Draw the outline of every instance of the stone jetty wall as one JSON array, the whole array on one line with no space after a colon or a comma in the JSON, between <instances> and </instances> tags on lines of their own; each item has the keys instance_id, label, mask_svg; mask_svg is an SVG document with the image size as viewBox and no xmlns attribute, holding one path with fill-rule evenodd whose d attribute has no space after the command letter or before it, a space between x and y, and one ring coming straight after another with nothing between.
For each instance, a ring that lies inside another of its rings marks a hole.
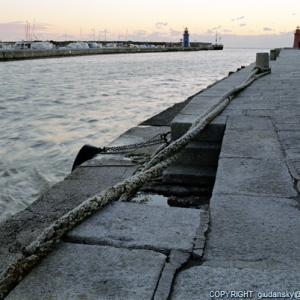
<instances>
[{"instance_id":1,"label":"stone jetty wall","mask_svg":"<svg viewBox=\"0 0 300 300\"><path fill-rule=\"evenodd\" d=\"M187 48L177 47L165 47L161 48L109 48L87 49L62 49L40 50L34 50L4 51L0 51L0 61L16 60L29 59L41 58L60 57L72 56L95 55L104 54L137 53L149 53L166 52L189 51L200 51L205 49L201 47L191 47Z\"/></svg>"}]
</instances>

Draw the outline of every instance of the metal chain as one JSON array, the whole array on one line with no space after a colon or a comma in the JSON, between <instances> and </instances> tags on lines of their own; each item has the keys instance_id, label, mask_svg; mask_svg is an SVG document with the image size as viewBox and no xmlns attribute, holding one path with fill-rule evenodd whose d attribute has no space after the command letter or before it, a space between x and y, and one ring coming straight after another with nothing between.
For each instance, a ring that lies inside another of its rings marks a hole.
<instances>
[{"instance_id":1,"label":"metal chain","mask_svg":"<svg viewBox=\"0 0 300 300\"><path fill-rule=\"evenodd\" d=\"M153 138L148 141L145 142L132 144L120 146L111 147L107 147L99 148L99 153L116 152L124 150L135 149L140 148L147 147L164 143L168 144L169 142L167 139L168 134L172 133L171 132L167 132L167 133L158 134L160 135L160 138L155 140L152 140Z\"/></svg>"}]
</instances>

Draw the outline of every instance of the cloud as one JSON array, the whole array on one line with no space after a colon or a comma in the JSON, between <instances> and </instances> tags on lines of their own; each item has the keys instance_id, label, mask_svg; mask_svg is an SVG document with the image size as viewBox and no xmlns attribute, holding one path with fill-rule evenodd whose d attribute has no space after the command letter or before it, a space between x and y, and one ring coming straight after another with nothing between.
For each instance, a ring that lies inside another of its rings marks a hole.
<instances>
[{"instance_id":1,"label":"cloud","mask_svg":"<svg viewBox=\"0 0 300 300\"><path fill-rule=\"evenodd\" d=\"M278 34L283 35L288 34L292 34L295 32L291 31L285 31L281 32Z\"/></svg>"},{"instance_id":2,"label":"cloud","mask_svg":"<svg viewBox=\"0 0 300 300\"><path fill-rule=\"evenodd\" d=\"M27 25L27 23L31 30L35 29L36 31L39 30L47 31L54 27L53 25L47 23L35 22L28 22L28 23L24 21L16 21L12 22L0 23L1 28L3 28L6 30L17 29L15 28L22 29L24 32L25 25Z\"/></svg>"},{"instance_id":3,"label":"cloud","mask_svg":"<svg viewBox=\"0 0 300 300\"><path fill-rule=\"evenodd\" d=\"M221 31L226 32L232 32L232 30L228 30L224 29Z\"/></svg>"},{"instance_id":4,"label":"cloud","mask_svg":"<svg viewBox=\"0 0 300 300\"><path fill-rule=\"evenodd\" d=\"M77 37L73 36L75 35L67 34L63 34L61 35L56 37L55 40L57 40L64 41L62 40L72 41L77 40Z\"/></svg>"},{"instance_id":5,"label":"cloud","mask_svg":"<svg viewBox=\"0 0 300 300\"><path fill-rule=\"evenodd\" d=\"M158 22L155 24L155 28L158 29L162 29L160 28L164 27L168 25L168 23L162 22Z\"/></svg>"},{"instance_id":6,"label":"cloud","mask_svg":"<svg viewBox=\"0 0 300 300\"><path fill-rule=\"evenodd\" d=\"M244 16L243 16L233 19L230 20L233 21L244 19Z\"/></svg>"},{"instance_id":7,"label":"cloud","mask_svg":"<svg viewBox=\"0 0 300 300\"><path fill-rule=\"evenodd\" d=\"M153 39L154 38L159 38L164 36L168 36L168 34L163 32L159 32L155 31L156 32L153 32L147 36Z\"/></svg>"},{"instance_id":8,"label":"cloud","mask_svg":"<svg viewBox=\"0 0 300 300\"><path fill-rule=\"evenodd\" d=\"M48 23L36 22L18 21L12 21L14 22L10 22L0 23L0 30L1 34L0 38L3 40L10 40L12 41L21 40L25 38L25 27L27 24L30 29L30 33L33 39L37 38L41 39L41 38L46 36L49 38L51 35L51 30L52 32L54 26Z\"/></svg>"},{"instance_id":9,"label":"cloud","mask_svg":"<svg viewBox=\"0 0 300 300\"><path fill-rule=\"evenodd\" d=\"M136 30L138 31L134 31L133 34L139 36L145 36L147 32L144 30Z\"/></svg>"},{"instance_id":10,"label":"cloud","mask_svg":"<svg viewBox=\"0 0 300 300\"><path fill-rule=\"evenodd\" d=\"M219 26L209 29L204 33L209 35L214 34L217 32L215 31L219 29L223 27L221 25L220 24Z\"/></svg>"},{"instance_id":11,"label":"cloud","mask_svg":"<svg viewBox=\"0 0 300 300\"><path fill-rule=\"evenodd\" d=\"M171 36L181 36L182 34L182 32L180 31L175 30L171 29L169 31Z\"/></svg>"},{"instance_id":12,"label":"cloud","mask_svg":"<svg viewBox=\"0 0 300 300\"><path fill-rule=\"evenodd\" d=\"M166 37L177 37L178 35L182 35L182 33L173 29L170 29L169 32L155 31L151 32L151 33L146 35L146 31L140 30L133 33L137 38L141 38L139 37L143 36L143 39L147 39L149 41L165 41L166 39ZM167 26L169 24L165 22L158 22L155 24L155 28L159 30L160 29Z\"/></svg>"},{"instance_id":13,"label":"cloud","mask_svg":"<svg viewBox=\"0 0 300 300\"><path fill-rule=\"evenodd\" d=\"M212 30L210 29L209 28L205 34L214 34L216 33Z\"/></svg>"},{"instance_id":14,"label":"cloud","mask_svg":"<svg viewBox=\"0 0 300 300\"><path fill-rule=\"evenodd\" d=\"M165 42L171 38L176 40L178 39L175 35L171 37L169 32L165 32L155 31L148 34L147 33L146 31L142 30L137 30L130 34L129 40L133 41L137 41L152 42L150 41L159 42Z\"/></svg>"},{"instance_id":15,"label":"cloud","mask_svg":"<svg viewBox=\"0 0 300 300\"><path fill-rule=\"evenodd\" d=\"M17 26L23 26L24 29L24 25L27 23L24 21L13 21L15 22L10 22L0 23L0 26L3 27L8 27L6 28Z\"/></svg>"},{"instance_id":16,"label":"cloud","mask_svg":"<svg viewBox=\"0 0 300 300\"><path fill-rule=\"evenodd\" d=\"M242 23L238 25L242 27L248 25L246 23Z\"/></svg>"},{"instance_id":17,"label":"cloud","mask_svg":"<svg viewBox=\"0 0 300 300\"><path fill-rule=\"evenodd\" d=\"M263 30L266 31L272 31L273 29L272 28L264 27Z\"/></svg>"}]
</instances>

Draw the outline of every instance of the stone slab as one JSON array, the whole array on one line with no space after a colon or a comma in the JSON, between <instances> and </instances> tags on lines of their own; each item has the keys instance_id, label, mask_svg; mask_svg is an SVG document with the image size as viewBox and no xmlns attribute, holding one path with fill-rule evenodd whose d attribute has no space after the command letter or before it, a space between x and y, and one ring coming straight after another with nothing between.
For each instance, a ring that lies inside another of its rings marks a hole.
<instances>
[{"instance_id":1,"label":"stone slab","mask_svg":"<svg viewBox=\"0 0 300 300\"><path fill-rule=\"evenodd\" d=\"M137 167L135 166L107 166L91 168L79 167L67 177L67 179L58 183L46 192L36 201L30 206L26 210L41 216L41 218L56 220L57 219L87 199L122 181L131 176ZM17 216L20 216L18 217L22 218L22 214ZM31 221L33 223L33 217Z\"/></svg>"},{"instance_id":2,"label":"stone slab","mask_svg":"<svg viewBox=\"0 0 300 300\"><path fill-rule=\"evenodd\" d=\"M27 209L32 212L41 214L48 217L50 216L55 220L87 199L97 194L111 186L120 182L131 176L138 166L132 165L134 166L107 166L91 168L81 167L76 168L65 180L58 183L45 193Z\"/></svg>"},{"instance_id":3,"label":"stone slab","mask_svg":"<svg viewBox=\"0 0 300 300\"><path fill-rule=\"evenodd\" d=\"M213 86L211 89L214 92L219 92L219 94L220 96L225 93L236 87L240 85L243 80L248 76L245 75L243 76L231 76L226 78L219 83Z\"/></svg>"},{"instance_id":4,"label":"stone slab","mask_svg":"<svg viewBox=\"0 0 300 300\"><path fill-rule=\"evenodd\" d=\"M297 194L293 187L292 179L288 171L288 169L284 160L276 159L261 159L239 158L220 158L214 187L213 191L213 195L245 195L260 196L283 197L295 197Z\"/></svg>"},{"instance_id":5,"label":"stone slab","mask_svg":"<svg viewBox=\"0 0 300 300\"><path fill-rule=\"evenodd\" d=\"M198 228L200 224L200 211L193 209L180 208L157 206L150 206L143 204L114 202L104 208L76 227L67 235L66 240L74 242L132 248L143 249L149 249L167 253L173 249L184 252L191 252L194 245L194 239Z\"/></svg>"},{"instance_id":6,"label":"stone slab","mask_svg":"<svg viewBox=\"0 0 300 300\"><path fill-rule=\"evenodd\" d=\"M278 141L276 133L272 130L267 131L257 130L248 131L244 130L226 130L225 133L222 144L222 150L220 156L221 158L228 157L226 158L232 157L264 159L275 159L277 158L283 160L284 156L280 145Z\"/></svg>"},{"instance_id":7,"label":"stone slab","mask_svg":"<svg viewBox=\"0 0 300 300\"><path fill-rule=\"evenodd\" d=\"M288 158L294 161L300 161L300 149L289 149L285 151L287 158Z\"/></svg>"},{"instance_id":8,"label":"stone slab","mask_svg":"<svg viewBox=\"0 0 300 300\"><path fill-rule=\"evenodd\" d=\"M131 165L129 166L110 166L90 168L83 167L79 167L63 181L56 184L37 199L37 200L24 210L16 214L8 220L0 225L0 273L12 263L12 258L17 257L22 252L22 248L27 246L39 236L43 231L46 228L59 218L80 204L85 200L99 193L108 187L117 183L131 176L137 167Z\"/></svg>"},{"instance_id":9,"label":"stone slab","mask_svg":"<svg viewBox=\"0 0 300 300\"><path fill-rule=\"evenodd\" d=\"M241 116L232 116L227 119L226 128L228 130L235 130L242 131L242 130L246 131L255 130L255 131L260 130L267 130L274 131L274 128L271 120L267 117L261 117Z\"/></svg>"},{"instance_id":10,"label":"stone slab","mask_svg":"<svg viewBox=\"0 0 300 300\"><path fill-rule=\"evenodd\" d=\"M263 299L262 296L268 297L268 294L260 294L258 293L281 292L291 291L289 292L299 291L299 280L300 272L295 271L281 270L267 271L248 268L249 269L240 269L230 268L226 269L222 268L213 268L202 266L198 266L185 270L181 271L176 278L172 294L170 299L175 300L190 299L188 300L223 299ZM232 295L234 297L220 296L219 291L232 291L241 292L240 294ZM266 298L269 299L284 299L279 297ZM249 293L251 291L254 293Z\"/></svg>"},{"instance_id":11,"label":"stone slab","mask_svg":"<svg viewBox=\"0 0 300 300\"><path fill-rule=\"evenodd\" d=\"M127 165L107 165L96 167L77 167L70 175L65 178L70 181L73 180L85 182L88 181L92 181L100 186L104 189L117 183L133 175L133 174L139 166L135 164L131 164Z\"/></svg>"},{"instance_id":12,"label":"stone slab","mask_svg":"<svg viewBox=\"0 0 300 300\"><path fill-rule=\"evenodd\" d=\"M206 108L207 108L218 99L216 97L215 95L209 95L211 94L207 93L207 90L205 90L203 91L197 95L189 102L188 106L195 105L200 105ZM185 110L184 108L183 110Z\"/></svg>"},{"instance_id":13,"label":"stone slab","mask_svg":"<svg viewBox=\"0 0 300 300\"><path fill-rule=\"evenodd\" d=\"M299 105L296 104L293 106L294 110L288 109L290 110L282 110L276 111L274 115L274 119L276 120L277 124L297 124L297 126L300 122L300 116Z\"/></svg>"},{"instance_id":14,"label":"stone slab","mask_svg":"<svg viewBox=\"0 0 300 300\"><path fill-rule=\"evenodd\" d=\"M252 100L253 99L260 99L258 98L262 96L262 91L258 90L258 89L255 91L249 91L249 86L248 88L241 91L235 96L239 98L239 99L243 101L247 101L248 99Z\"/></svg>"},{"instance_id":15,"label":"stone slab","mask_svg":"<svg viewBox=\"0 0 300 300\"><path fill-rule=\"evenodd\" d=\"M227 118L226 116L218 116L208 124L201 133L192 140L197 141L221 141L223 137L226 122ZM197 119L201 115L186 115L180 114L171 122L171 132L172 140L176 140L185 134L189 130L191 126Z\"/></svg>"},{"instance_id":16,"label":"stone slab","mask_svg":"<svg viewBox=\"0 0 300 300\"><path fill-rule=\"evenodd\" d=\"M247 115L247 110L241 109L226 109L222 111L220 115L221 116L229 117L230 116L243 116Z\"/></svg>"},{"instance_id":17,"label":"stone slab","mask_svg":"<svg viewBox=\"0 0 300 300\"><path fill-rule=\"evenodd\" d=\"M250 109L246 110L246 111L245 115L249 116L258 117L269 117L274 115L274 111L276 110L262 109Z\"/></svg>"},{"instance_id":18,"label":"stone slab","mask_svg":"<svg viewBox=\"0 0 300 300\"><path fill-rule=\"evenodd\" d=\"M275 106L274 101L268 103L267 101L256 101L258 100L252 101L245 101L241 102L238 98L234 98L228 105L227 108L230 109L275 109Z\"/></svg>"},{"instance_id":19,"label":"stone slab","mask_svg":"<svg viewBox=\"0 0 300 300\"><path fill-rule=\"evenodd\" d=\"M275 130L282 131L300 131L300 123L296 122L298 123L283 124L279 124L277 123L273 126L277 129Z\"/></svg>"},{"instance_id":20,"label":"stone slab","mask_svg":"<svg viewBox=\"0 0 300 300\"><path fill-rule=\"evenodd\" d=\"M236 268L241 269L252 268L256 269L272 271L275 270L282 270L299 271L299 264L291 265L287 265L283 262L270 260L260 260L256 261L240 260L208 260L210 261L205 261L200 265L207 266L214 268Z\"/></svg>"},{"instance_id":21,"label":"stone slab","mask_svg":"<svg viewBox=\"0 0 300 300\"><path fill-rule=\"evenodd\" d=\"M218 89L217 86L219 84L215 84L217 85L214 85L208 89L204 90L201 94L201 96L207 97L211 97L217 100L226 92L227 92L231 89L229 88L223 88L225 87Z\"/></svg>"},{"instance_id":22,"label":"stone slab","mask_svg":"<svg viewBox=\"0 0 300 300\"><path fill-rule=\"evenodd\" d=\"M283 111L284 115L287 111L290 115L294 115L299 114L299 109L298 107L300 103L300 99L297 99L298 95L289 94L286 96L282 96L277 100L276 98L277 105L274 107L277 109L276 114L277 116L280 111ZM293 109L290 108L295 108Z\"/></svg>"},{"instance_id":23,"label":"stone slab","mask_svg":"<svg viewBox=\"0 0 300 300\"><path fill-rule=\"evenodd\" d=\"M280 131L279 133L278 131L278 136L282 143L284 149L300 149L300 132L298 131Z\"/></svg>"},{"instance_id":24,"label":"stone slab","mask_svg":"<svg viewBox=\"0 0 300 300\"><path fill-rule=\"evenodd\" d=\"M197 164L199 166L217 166L221 147L221 144L217 142L197 142L191 141L184 149L179 157L176 161L176 164L189 165L193 165Z\"/></svg>"},{"instance_id":25,"label":"stone slab","mask_svg":"<svg viewBox=\"0 0 300 300\"><path fill-rule=\"evenodd\" d=\"M204 260L209 261L241 261L261 263L265 261L275 265L279 263L286 266L286 269L296 266L300 267L300 258L298 252L300 245L299 232L300 228L299 205L297 199L292 199L276 197L262 197L260 196L252 197L244 195L226 195L215 195L211 198L210 205L210 230L206 244Z\"/></svg>"},{"instance_id":26,"label":"stone slab","mask_svg":"<svg viewBox=\"0 0 300 300\"><path fill-rule=\"evenodd\" d=\"M135 250L121 249L105 246L99 246L85 245L62 243L48 256L40 262L18 286L13 289L6 299L34 300L35 299L101 299L105 300L110 299L152 299L162 270L166 260L166 256L160 253L148 250Z\"/></svg>"},{"instance_id":27,"label":"stone slab","mask_svg":"<svg viewBox=\"0 0 300 300\"><path fill-rule=\"evenodd\" d=\"M299 174L300 168L299 161L294 161L287 158L286 161L287 166L292 177L294 182L298 184L299 184L300 178ZM298 194L299 192L299 187L298 189Z\"/></svg>"},{"instance_id":28,"label":"stone slab","mask_svg":"<svg viewBox=\"0 0 300 300\"><path fill-rule=\"evenodd\" d=\"M184 108L180 113L180 114L189 115L193 115L198 114L199 116L207 111L211 106L215 104L216 101L212 100L211 99L210 103L202 102L194 104L195 103L191 103Z\"/></svg>"},{"instance_id":29,"label":"stone slab","mask_svg":"<svg viewBox=\"0 0 300 300\"><path fill-rule=\"evenodd\" d=\"M292 161L294 167L298 174L300 174L300 161ZM299 176L298 177L299 179Z\"/></svg>"}]
</instances>

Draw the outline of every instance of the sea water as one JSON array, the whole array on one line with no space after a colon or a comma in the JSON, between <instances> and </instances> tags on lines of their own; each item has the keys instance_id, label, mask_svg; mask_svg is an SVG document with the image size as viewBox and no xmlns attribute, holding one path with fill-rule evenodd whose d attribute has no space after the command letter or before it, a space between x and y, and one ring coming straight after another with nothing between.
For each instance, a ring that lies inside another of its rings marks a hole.
<instances>
[{"instance_id":1,"label":"sea water","mask_svg":"<svg viewBox=\"0 0 300 300\"><path fill-rule=\"evenodd\" d=\"M73 162L80 148L86 143L101 147L106 146L126 130L137 125L144 120L185 99L228 75L229 71L233 71L242 66L246 66L255 61L256 52L269 52L269 49L225 49L221 51L211 51L101 55L0 62L0 222L28 206L45 191L70 173Z\"/></svg>"}]
</instances>

